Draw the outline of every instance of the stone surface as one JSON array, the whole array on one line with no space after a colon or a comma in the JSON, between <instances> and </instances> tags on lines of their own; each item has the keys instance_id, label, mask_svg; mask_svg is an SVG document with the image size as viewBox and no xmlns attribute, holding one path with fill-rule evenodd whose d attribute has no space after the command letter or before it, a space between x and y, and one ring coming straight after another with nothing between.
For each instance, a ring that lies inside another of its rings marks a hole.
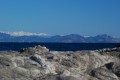
<instances>
[{"instance_id":1,"label":"stone surface","mask_svg":"<svg viewBox=\"0 0 120 80\"><path fill-rule=\"evenodd\" d=\"M11 52L4 51L0 51L0 80L120 80L120 51L119 47L110 49L106 49L93 51L51 51L45 47L38 45L38 46L27 48L22 49L20 52L11 51Z\"/></svg>"}]
</instances>

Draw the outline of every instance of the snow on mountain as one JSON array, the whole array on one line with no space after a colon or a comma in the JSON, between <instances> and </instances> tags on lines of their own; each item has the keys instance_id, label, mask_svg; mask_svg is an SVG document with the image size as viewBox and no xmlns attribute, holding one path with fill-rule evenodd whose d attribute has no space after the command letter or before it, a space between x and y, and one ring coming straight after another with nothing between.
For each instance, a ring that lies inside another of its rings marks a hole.
<instances>
[{"instance_id":1,"label":"snow on mountain","mask_svg":"<svg viewBox=\"0 0 120 80\"><path fill-rule=\"evenodd\" d=\"M61 35L51 35L44 33L39 33L23 32L24 31L16 32L5 32L1 31L0 34L0 42L67 42L65 43L69 42L73 43L72 42L78 43L76 42L87 43L116 43L120 42L120 39L118 38L116 38L106 34L93 36L82 36L78 34Z\"/></svg>"},{"instance_id":2,"label":"snow on mountain","mask_svg":"<svg viewBox=\"0 0 120 80\"><path fill-rule=\"evenodd\" d=\"M43 33L34 33L21 31L17 32L6 32L0 31L2 33L8 34L12 36L49 36L49 34Z\"/></svg>"}]
</instances>

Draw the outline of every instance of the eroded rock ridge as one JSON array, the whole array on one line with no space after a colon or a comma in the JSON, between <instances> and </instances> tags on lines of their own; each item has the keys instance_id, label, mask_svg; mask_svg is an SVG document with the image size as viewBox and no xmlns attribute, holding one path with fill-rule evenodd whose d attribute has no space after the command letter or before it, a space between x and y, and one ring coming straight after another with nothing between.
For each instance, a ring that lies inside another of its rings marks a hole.
<instances>
[{"instance_id":1,"label":"eroded rock ridge","mask_svg":"<svg viewBox=\"0 0 120 80\"><path fill-rule=\"evenodd\" d=\"M20 52L10 51L1 51L0 54L0 80L120 80L120 48L118 47L110 49L106 49L91 51L50 51L45 47L38 45L38 46L27 48L22 49Z\"/></svg>"}]
</instances>

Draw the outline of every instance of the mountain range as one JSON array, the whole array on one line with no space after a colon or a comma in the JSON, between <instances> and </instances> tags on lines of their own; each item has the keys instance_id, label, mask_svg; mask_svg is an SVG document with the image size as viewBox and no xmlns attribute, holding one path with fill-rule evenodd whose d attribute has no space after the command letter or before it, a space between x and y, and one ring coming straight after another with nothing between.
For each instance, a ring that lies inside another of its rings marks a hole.
<instances>
[{"instance_id":1,"label":"mountain range","mask_svg":"<svg viewBox=\"0 0 120 80\"><path fill-rule=\"evenodd\" d=\"M44 33L37 33L21 32L0 32L0 42L55 42L70 43L118 43L120 42L120 38L116 38L106 34L99 35L93 36L89 36L85 37L87 36L83 36L76 34L71 34L62 36L60 35L56 35L52 36Z\"/></svg>"}]
</instances>

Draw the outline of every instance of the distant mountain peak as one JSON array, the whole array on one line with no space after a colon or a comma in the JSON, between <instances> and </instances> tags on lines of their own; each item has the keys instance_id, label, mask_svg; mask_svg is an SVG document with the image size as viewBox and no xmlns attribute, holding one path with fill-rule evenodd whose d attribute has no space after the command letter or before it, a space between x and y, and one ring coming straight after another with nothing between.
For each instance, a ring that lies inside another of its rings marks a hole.
<instances>
[{"instance_id":1,"label":"distant mountain peak","mask_svg":"<svg viewBox=\"0 0 120 80\"><path fill-rule=\"evenodd\" d=\"M100 34L102 35L97 35L100 36L111 36L107 34Z\"/></svg>"},{"instance_id":2,"label":"distant mountain peak","mask_svg":"<svg viewBox=\"0 0 120 80\"><path fill-rule=\"evenodd\" d=\"M66 42L74 43L78 42L79 43L119 43L120 41L120 39L118 38L116 38L112 36L106 34L94 36L82 36L78 34L61 35L52 35L54 36L44 33L34 33L21 31L17 32L5 32L1 31L0 34L0 42L64 42L68 43Z\"/></svg>"},{"instance_id":3,"label":"distant mountain peak","mask_svg":"<svg viewBox=\"0 0 120 80\"><path fill-rule=\"evenodd\" d=\"M107 34L101 34L103 35L98 35L95 37L99 37L110 38L116 38Z\"/></svg>"}]
</instances>

